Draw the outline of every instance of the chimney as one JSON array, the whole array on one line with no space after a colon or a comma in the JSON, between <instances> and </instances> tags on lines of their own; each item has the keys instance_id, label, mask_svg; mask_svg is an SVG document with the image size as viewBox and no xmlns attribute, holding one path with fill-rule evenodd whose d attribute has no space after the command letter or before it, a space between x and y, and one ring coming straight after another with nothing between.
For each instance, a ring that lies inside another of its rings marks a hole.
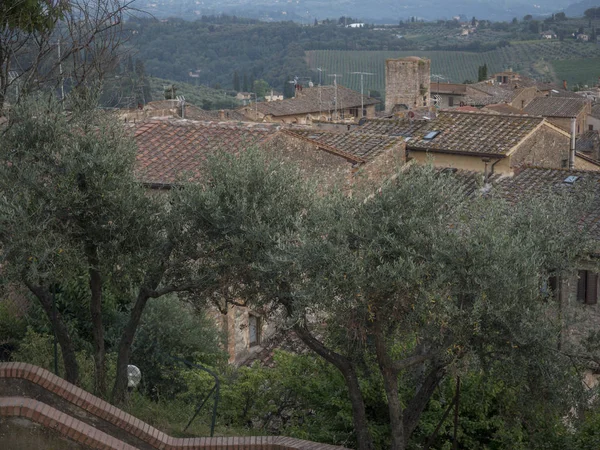
<instances>
[{"instance_id":1,"label":"chimney","mask_svg":"<svg viewBox=\"0 0 600 450\"><path fill-rule=\"evenodd\" d=\"M568 88L567 81L565 80L563 80L563 86L564 90L568 90Z\"/></svg>"},{"instance_id":2,"label":"chimney","mask_svg":"<svg viewBox=\"0 0 600 450\"><path fill-rule=\"evenodd\" d=\"M218 118L221 120L225 120L225 111L223 110L219 110L218 113Z\"/></svg>"},{"instance_id":3,"label":"chimney","mask_svg":"<svg viewBox=\"0 0 600 450\"><path fill-rule=\"evenodd\" d=\"M569 169L574 169L575 167L575 159L576 137L576 118L572 118L571 121L571 139L570 146L569 159L568 166L569 164Z\"/></svg>"}]
</instances>

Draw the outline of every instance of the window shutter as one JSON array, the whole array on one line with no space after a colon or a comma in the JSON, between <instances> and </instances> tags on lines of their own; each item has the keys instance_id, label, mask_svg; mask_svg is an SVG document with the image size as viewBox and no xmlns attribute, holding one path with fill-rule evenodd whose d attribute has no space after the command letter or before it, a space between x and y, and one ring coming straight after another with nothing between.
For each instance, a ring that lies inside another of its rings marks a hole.
<instances>
[{"instance_id":1,"label":"window shutter","mask_svg":"<svg viewBox=\"0 0 600 450\"><path fill-rule=\"evenodd\" d=\"M598 291L598 274L587 270L587 281L585 301L586 304L592 305L597 303Z\"/></svg>"},{"instance_id":2,"label":"window shutter","mask_svg":"<svg viewBox=\"0 0 600 450\"><path fill-rule=\"evenodd\" d=\"M578 273L577 296L577 300L583 302L585 302L586 298L586 288L587 280L586 282L587 276L587 271L583 270L579 270Z\"/></svg>"}]
</instances>

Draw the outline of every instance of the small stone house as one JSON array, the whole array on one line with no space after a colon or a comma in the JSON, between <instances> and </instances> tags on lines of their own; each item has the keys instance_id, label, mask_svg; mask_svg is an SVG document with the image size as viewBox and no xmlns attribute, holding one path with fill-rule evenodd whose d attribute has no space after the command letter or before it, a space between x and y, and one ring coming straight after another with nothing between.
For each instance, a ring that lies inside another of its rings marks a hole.
<instances>
[{"instance_id":1,"label":"small stone house","mask_svg":"<svg viewBox=\"0 0 600 450\"><path fill-rule=\"evenodd\" d=\"M189 120L155 120L135 125L134 134L138 149L137 158L137 177L150 189L155 192L171 188L180 182L201 181L204 162L211 153L222 152L239 153L252 146L277 155L285 160L297 163L303 172L318 179L322 189L327 189L335 184L349 191L356 180L377 183L394 173L398 166L404 164L405 146L402 138L377 135L373 133L362 133L299 129L283 129L275 124L198 122ZM272 320L264 311L238 305L228 306L216 299L213 317L227 336L227 349L231 363L242 364L265 349L265 345L277 335L277 320Z\"/></svg>"},{"instance_id":2,"label":"small stone house","mask_svg":"<svg viewBox=\"0 0 600 450\"><path fill-rule=\"evenodd\" d=\"M563 330L560 337L562 348L579 345L589 332L600 330L600 267L597 260L600 253L596 250L592 255L582 255L580 263L570 274L562 279L550 278L545 287L559 299L559 308L558 317L561 321ZM592 187L595 191L592 208L581 220L589 225L594 239L600 243L600 173L588 171L551 169L528 167L510 177L500 178L495 184L495 189L510 201L518 201L526 196L539 195L556 190L576 193L580 189ZM596 379L600 374L600 366L590 366L590 374L594 374Z\"/></svg>"},{"instance_id":3,"label":"small stone house","mask_svg":"<svg viewBox=\"0 0 600 450\"><path fill-rule=\"evenodd\" d=\"M463 84L430 82L431 97L433 105L439 108L450 108L463 106L467 104L467 85Z\"/></svg>"},{"instance_id":4,"label":"small stone house","mask_svg":"<svg viewBox=\"0 0 600 450\"><path fill-rule=\"evenodd\" d=\"M540 116L545 118L554 125L569 133L571 132L571 125L572 119L576 119L576 128L575 132L579 135L587 130L588 115L592 112L591 102L583 97L565 97L559 96L557 97L538 97L531 101L524 109L525 113L534 116Z\"/></svg>"},{"instance_id":5,"label":"small stone house","mask_svg":"<svg viewBox=\"0 0 600 450\"><path fill-rule=\"evenodd\" d=\"M591 107L591 111L587 119L588 130L600 130L600 103L596 104Z\"/></svg>"},{"instance_id":6,"label":"small stone house","mask_svg":"<svg viewBox=\"0 0 600 450\"><path fill-rule=\"evenodd\" d=\"M297 90L294 98L268 102L263 102L247 106L241 110L250 120L288 124L309 124L314 121L329 122L346 122L351 123L356 122L363 117L375 117L375 106L379 101L342 86L328 86L309 87Z\"/></svg>"},{"instance_id":7,"label":"small stone house","mask_svg":"<svg viewBox=\"0 0 600 450\"><path fill-rule=\"evenodd\" d=\"M520 115L474 112L450 111L440 111L436 118L428 120L390 119L379 119L367 120L357 131L403 137L406 143L407 160L413 160L420 164L432 162L434 166L476 171L489 175L496 173L511 174L520 167L531 165L556 169L568 166L570 146L570 135L543 118ZM600 166L584 156L575 154L575 167L581 169L600 170Z\"/></svg>"}]
</instances>

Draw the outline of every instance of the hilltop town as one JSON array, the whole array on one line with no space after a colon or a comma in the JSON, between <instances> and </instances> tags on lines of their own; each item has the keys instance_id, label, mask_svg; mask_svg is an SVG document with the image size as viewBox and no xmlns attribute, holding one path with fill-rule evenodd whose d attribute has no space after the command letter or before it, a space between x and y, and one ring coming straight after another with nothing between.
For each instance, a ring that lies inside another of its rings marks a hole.
<instances>
[{"instance_id":1,"label":"hilltop town","mask_svg":"<svg viewBox=\"0 0 600 450\"><path fill-rule=\"evenodd\" d=\"M600 446L600 64L599 8L586 9L584 18L567 18L564 12L500 22L461 17L429 23L414 17L394 25L371 25L349 17L272 25L233 16L207 17L186 24L175 18L125 18L129 9L118 0L102 0L92 15L86 2L33 2L0 7L0 166L0 441L10 449L254 449L259 450L560 449L587 450ZM203 66L180 61L204 35ZM338 60L339 38L365 50ZM461 75L446 77L436 71L442 67ZM531 50L554 54L550 61ZM327 36L333 48L313 36ZM460 52L468 68L453 59ZM178 40L186 34L188 49Z\"/></svg>"}]
</instances>

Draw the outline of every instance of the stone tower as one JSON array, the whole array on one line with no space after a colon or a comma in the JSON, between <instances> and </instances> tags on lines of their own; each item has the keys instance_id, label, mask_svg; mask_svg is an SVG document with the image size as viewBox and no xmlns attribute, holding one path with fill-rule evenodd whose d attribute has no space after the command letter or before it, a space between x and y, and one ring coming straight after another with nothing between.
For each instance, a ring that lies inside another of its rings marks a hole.
<instances>
[{"instance_id":1,"label":"stone tower","mask_svg":"<svg viewBox=\"0 0 600 450\"><path fill-rule=\"evenodd\" d=\"M417 57L409 57L397 59L386 59L386 99L385 108L386 112L395 112L400 110L421 108L430 106L430 68L431 64L430 60Z\"/></svg>"}]
</instances>

